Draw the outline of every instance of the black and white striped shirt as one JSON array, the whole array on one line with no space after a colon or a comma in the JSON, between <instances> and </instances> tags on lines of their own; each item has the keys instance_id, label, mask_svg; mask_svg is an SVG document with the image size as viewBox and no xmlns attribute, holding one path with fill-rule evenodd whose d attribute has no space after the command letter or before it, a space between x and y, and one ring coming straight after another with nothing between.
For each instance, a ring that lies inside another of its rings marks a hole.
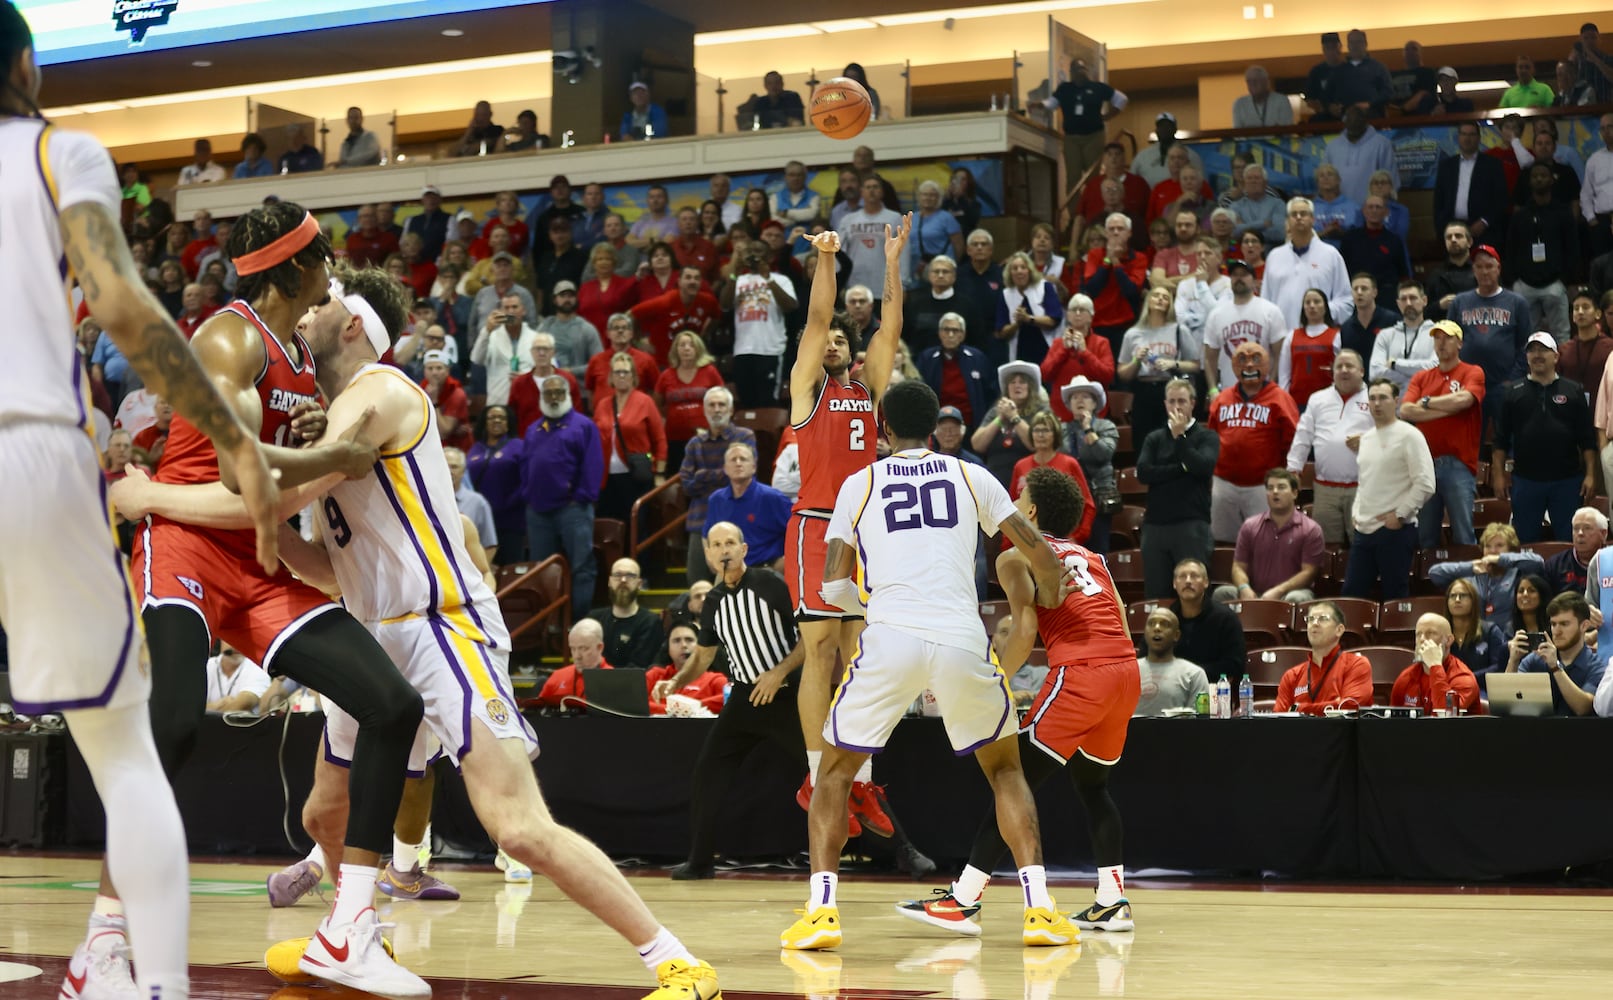
<instances>
[{"instance_id":1,"label":"black and white striped shirt","mask_svg":"<svg viewBox=\"0 0 1613 1000\"><path fill-rule=\"evenodd\" d=\"M731 679L737 683L755 683L761 674L775 667L789 655L797 643L797 631L787 585L777 573L764 568L748 568L735 586L719 581L706 596L698 641L702 647L724 646L729 654Z\"/></svg>"}]
</instances>

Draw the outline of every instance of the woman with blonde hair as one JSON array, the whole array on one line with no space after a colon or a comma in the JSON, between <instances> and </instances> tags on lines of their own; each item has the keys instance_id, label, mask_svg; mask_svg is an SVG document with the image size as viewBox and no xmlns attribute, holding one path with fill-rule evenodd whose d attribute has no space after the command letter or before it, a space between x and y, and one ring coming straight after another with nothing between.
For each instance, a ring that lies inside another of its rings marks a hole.
<instances>
[{"instance_id":1,"label":"woman with blonde hair","mask_svg":"<svg viewBox=\"0 0 1613 1000\"><path fill-rule=\"evenodd\" d=\"M1008 489L1011 497L1017 499L1024 490L1027 477L1032 469L1045 466L1050 467L1070 477L1079 488L1083 503L1080 519L1071 535L1071 539L1083 544L1087 541L1095 512L1090 487L1079 460L1062 450L1064 442L1064 426L1050 410L1036 413L1027 421L1032 444L1031 452L1016 463L1011 473Z\"/></svg>"},{"instance_id":2,"label":"woman with blonde hair","mask_svg":"<svg viewBox=\"0 0 1613 1000\"><path fill-rule=\"evenodd\" d=\"M609 357L609 387L595 396L594 421L599 429L607 473L596 507L598 517L627 521L633 504L643 495L664 481L667 446L664 423L659 410L650 396L638 388L638 376L633 355L625 351L618 351Z\"/></svg>"},{"instance_id":3,"label":"woman with blonde hair","mask_svg":"<svg viewBox=\"0 0 1613 1000\"><path fill-rule=\"evenodd\" d=\"M1450 561L1436 564L1429 569L1429 580L1437 586L1445 587L1457 579L1469 579L1479 597L1479 611L1484 619L1504 631L1511 623L1514 610L1516 587L1524 575L1544 573L1544 560L1533 551L1522 551L1518 536L1512 525L1496 522L1486 526L1480 537L1482 556L1471 561Z\"/></svg>"},{"instance_id":4,"label":"woman with blonde hair","mask_svg":"<svg viewBox=\"0 0 1613 1000\"><path fill-rule=\"evenodd\" d=\"M1041 383L1039 367L1025 361L1016 361L998 367L999 395L992 410L984 415L981 424L972 434L969 447L986 463L988 470L1007 488L1012 482L1012 471L1019 460L1031 454L1032 448L1029 420L1040 413L1051 412L1048 397Z\"/></svg>"},{"instance_id":5,"label":"woman with blonde hair","mask_svg":"<svg viewBox=\"0 0 1613 1000\"><path fill-rule=\"evenodd\" d=\"M668 367L661 372L653 388L653 398L664 417L667 442L667 468L680 468L687 443L699 430L709 428L703 407L705 396L711 388L722 386L725 382L702 338L692 331L685 330L674 336L668 355Z\"/></svg>"},{"instance_id":6,"label":"woman with blonde hair","mask_svg":"<svg viewBox=\"0 0 1613 1000\"><path fill-rule=\"evenodd\" d=\"M628 312L638 302L641 289L640 281L617 273L618 255L615 247L607 240L594 245L589 252L587 272L593 276L581 283L578 293L577 315L592 325L598 333L602 334L611 315Z\"/></svg>"},{"instance_id":7,"label":"woman with blonde hair","mask_svg":"<svg viewBox=\"0 0 1613 1000\"><path fill-rule=\"evenodd\" d=\"M1006 342L1006 350L999 344L995 355L1004 361L1027 361L1037 366L1045 358L1064 315L1059 286L1046 278L1033 262L1030 254L1022 251L1012 254L1003 265L1003 283L996 309L996 340Z\"/></svg>"}]
</instances>

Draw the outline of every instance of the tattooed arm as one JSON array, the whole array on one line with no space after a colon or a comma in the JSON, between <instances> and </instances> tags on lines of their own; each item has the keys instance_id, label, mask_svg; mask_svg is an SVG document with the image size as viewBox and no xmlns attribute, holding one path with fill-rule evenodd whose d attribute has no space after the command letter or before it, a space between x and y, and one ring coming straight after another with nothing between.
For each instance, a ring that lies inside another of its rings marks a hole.
<instances>
[{"instance_id":1,"label":"tattooed arm","mask_svg":"<svg viewBox=\"0 0 1613 1000\"><path fill-rule=\"evenodd\" d=\"M1056 607L1062 600L1061 590L1063 567L1058 558L1036 527L1021 514L1017 513L1000 524L1001 532L1027 560L1035 582L1037 603L1044 607Z\"/></svg>"},{"instance_id":2,"label":"tattooed arm","mask_svg":"<svg viewBox=\"0 0 1613 1000\"><path fill-rule=\"evenodd\" d=\"M61 215L61 230L69 263L81 286L89 310L146 384L213 441L220 455L228 455L238 471L239 491L251 512L257 536L257 558L268 573L278 567L276 528L277 486L255 437L248 434L206 375L170 316L145 286L116 221L104 206L84 201L68 207Z\"/></svg>"}]
</instances>

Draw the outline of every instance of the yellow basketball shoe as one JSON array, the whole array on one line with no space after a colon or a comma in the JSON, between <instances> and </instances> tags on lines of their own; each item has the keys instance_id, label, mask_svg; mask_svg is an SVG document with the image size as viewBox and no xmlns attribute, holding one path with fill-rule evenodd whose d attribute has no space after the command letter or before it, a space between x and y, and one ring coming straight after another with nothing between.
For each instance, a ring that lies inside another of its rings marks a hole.
<instances>
[{"instance_id":1,"label":"yellow basketball shoe","mask_svg":"<svg viewBox=\"0 0 1613 1000\"><path fill-rule=\"evenodd\" d=\"M1051 947L1073 944L1080 939L1079 931L1065 912L1039 907L1027 907L1024 912L1023 944L1028 947Z\"/></svg>"},{"instance_id":2,"label":"yellow basketball shoe","mask_svg":"<svg viewBox=\"0 0 1613 1000\"><path fill-rule=\"evenodd\" d=\"M795 910L804 915L780 935L781 948L793 950L818 950L838 948L842 942L842 932L837 907L816 907L812 911Z\"/></svg>"},{"instance_id":3,"label":"yellow basketball shoe","mask_svg":"<svg viewBox=\"0 0 1613 1000\"><path fill-rule=\"evenodd\" d=\"M299 962L310 941L310 937L301 937L282 941L268 948L263 959L268 972L283 983L294 985L314 984L320 982L317 978L300 970ZM381 942L388 955L394 955L391 941L383 936Z\"/></svg>"},{"instance_id":4,"label":"yellow basketball shoe","mask_svg":"<svg viewBox=\"0 0 1613 1000\"><path fill-rule=\"evenodd\" d=\"M692 965L682 959L672 959L660 964L657 969L657 977L660 985L656 990L645 996L644 1000L719 1000L722 996L716 972L706 961L698 961Z\"/></svg>"}]
</instances>

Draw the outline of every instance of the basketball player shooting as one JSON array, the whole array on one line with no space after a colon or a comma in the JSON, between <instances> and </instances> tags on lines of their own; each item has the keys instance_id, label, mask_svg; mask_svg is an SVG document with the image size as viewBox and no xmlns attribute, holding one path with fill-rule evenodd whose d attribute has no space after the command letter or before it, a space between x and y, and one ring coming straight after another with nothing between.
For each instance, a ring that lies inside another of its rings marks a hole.
<instances>
[{"instance_id":1,"label":"basketball player shooting","mask_svg":"<svg viewBox=\"0 0 1613 1000\"><path fill-rule=\"evenodd\" d=\"M989 663L973 583L978 531L1003 532L1032 568L1037 591L1048 604L1060 600L1062 568L1053 550L985 469L928 451L927 442L937 422L940 402L928 384L910 379L890 388L883 409L893 454L850 477L840 489L827 530L827 550L820 599L828 605L867 615L857 654L838 686L822 736L826 745L809 814L810 896L803 916L781 934L781 947L794 951L839 947L843 936L836 901L839 859L846 840L847 797L853 777L870 755L881 751L906 710L927 688L935 694L955 753L973 753L992 787L1002 837L1011 845L1025 894L1023 941L1028 947L1070 944L1079 934L1048 896L1035 805L1021 768L1015 708L1003 667ZM863 587L852 577L858 552L865 558ZM861 590L870 594L866 611L861 607Z\"/></svg>"},{"instance_id":2,"label":"basketball player shooting","mask_svg":"<svg viewBox=\"0 0 1613 1000\"><path fill-rule=\"evenodd\" d=\"M809 808L824 747L822 733L839 654L848 663L863 625L860 616L826 604L816 593L825 558L825 533L837 491L847 478L871 464L876 456L878 430L876 414L889 381L902 326L902 267L913 218L909 213L895 232L886 226L886 267L879 329L870 340L859 380L849 377L859 346L859 333L847 316L836 312L835 254L841 249L838 233L827 231L811 238L819 258L810 293L808 315L790 377L791 422L798 438L802 486L786 534L785 577L800 626L805 654L798 699L809 772L796 798L801 807ZM864 767L852 785L848 828L854 835L864 829L884 838L897 832L872 781L871 768Z\"/></svg>"},{"instance_id":3,"label":"basketball player shooting","mask_svg":"<svg viewBox=\"0 0 1613 1000\"><path fill-rule=\"evenodd\" d=\"M119 228L120 190L111 159L93 137L54 128L36 106L42 80L28 24L10 0L0 0L0 241L0 298L8 307L7 361L0 369L0 491L6 514L0 525L0 619L9 635L14 707L27 715L61 712L95 782L106 816L107 865L124 891L123 899L99 895L87 937L70 961L59 995L72 1000L90 996L137 996L143 1000L184 1000L188 995L188 878L183 825L156 748L147 704L153 683L124 562L113 536L88 405L89 388L72 338L71 281L76 280L89 310L147 385L164 398L235 467L244 512L246 556L258 568L275 566L278 490L260 446L194 358L173 321L146 287ZM130 944L138 964L138 987L130 976Z\"/></svg>"}]
</instances>

